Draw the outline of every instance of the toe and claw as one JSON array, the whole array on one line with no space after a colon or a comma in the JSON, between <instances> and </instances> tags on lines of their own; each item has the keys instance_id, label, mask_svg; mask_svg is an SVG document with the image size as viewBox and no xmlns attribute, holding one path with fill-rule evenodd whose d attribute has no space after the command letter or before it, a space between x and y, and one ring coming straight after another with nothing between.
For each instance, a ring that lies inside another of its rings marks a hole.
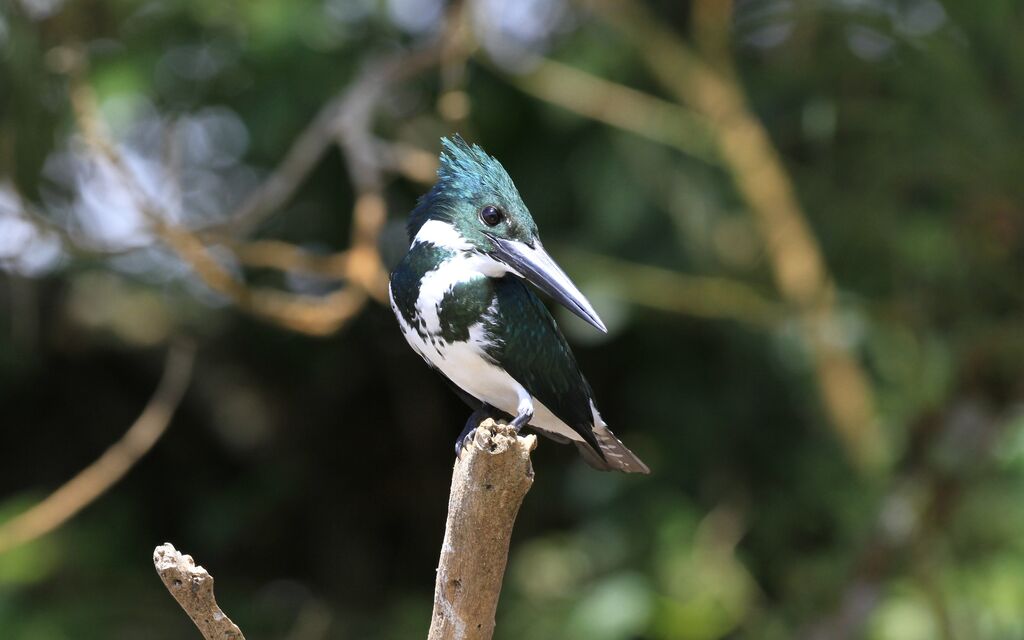
<instances>
[{"instance_id":1,"label":"toe and claw","mask_svg":"<svg viewBox=\"0 0 1024 640\"><path fill-rule=\"evenodd\" d=\"M515 429L517 433L532 420L534 414L532 410L520 412L510 424Z\"/></svg>"},{"instance_id":2,"label":"toe and claw","mask_svg":"<svg viewBox=\"0 0 1024 640\"><path fill-rule=\"evenodd\" d=\"M455 449L457 457L461 457L462 450L471 439L475 430L484 420L491 418L496 420L503 419L507 420L509 416L503 412L489 405L485 404L472 413L455 442ZM533 411L522 411L513 419L508 424L518 432L531 421L534 415Z\"/></svg>"}]
</instances>

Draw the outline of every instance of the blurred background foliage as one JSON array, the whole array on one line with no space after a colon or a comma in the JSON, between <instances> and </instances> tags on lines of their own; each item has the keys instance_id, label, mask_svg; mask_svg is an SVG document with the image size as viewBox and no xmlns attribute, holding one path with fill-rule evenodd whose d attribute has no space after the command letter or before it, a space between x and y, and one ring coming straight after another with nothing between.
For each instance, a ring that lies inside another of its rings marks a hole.
<instances>
[{"instance_id":1,"label":"blurred background foliage","mask_svg":"<svg viewBox=\"0 0 1024 640\"><path fill-rule=\"evenodd\" d=\"M715 0L643 3L479 0L455 7L438 0L3 0L0 20L0 524L22 513L103 453L132 424L156 387L168 345L184 334L198 346L190 386L164 436L126 476L57 530L0 552L0 638L186 638L196 634L155 576L149 558L154 545L170 539L213 571L222 605L251 638L411 638L426 634L455 438L469 411L406 346L382 297L381 274L405 250L403 218L429 183L440 136L458 130L501 159L517 183L555 254L599 309L611 331L604 337L557 311L611 426L654 470L645 479L593 472L568 448L543 441L534 457L537 479L518 520L498 620L498 638L897 638L1024 638L1024 331L1021 327L1024 263L1024 8L1013 0Z\"/></svg>"}]
</instances>

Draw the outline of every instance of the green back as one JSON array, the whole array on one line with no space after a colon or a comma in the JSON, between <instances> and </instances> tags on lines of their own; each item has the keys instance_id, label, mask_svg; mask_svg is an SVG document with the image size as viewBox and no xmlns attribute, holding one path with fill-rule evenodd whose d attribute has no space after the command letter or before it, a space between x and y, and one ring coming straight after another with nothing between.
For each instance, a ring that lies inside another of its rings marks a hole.
<instances>
[{"instance_id":1,"label":"green back","mask_svg":"<svg viewBox=\"0 0 1024 640\"><path fill-rule=\"evenodd\" d=\"M550 313L534 292L516 276L508 275L495 281L495 293L497 297L497 316L485 322L485 326L495 339L494 344L486 348L486 353L559 418L579 434L599 452L600 448L592 433L593 415L590 404L592 391L577 365L574 355Z\"/></svg>"}]
</instances>

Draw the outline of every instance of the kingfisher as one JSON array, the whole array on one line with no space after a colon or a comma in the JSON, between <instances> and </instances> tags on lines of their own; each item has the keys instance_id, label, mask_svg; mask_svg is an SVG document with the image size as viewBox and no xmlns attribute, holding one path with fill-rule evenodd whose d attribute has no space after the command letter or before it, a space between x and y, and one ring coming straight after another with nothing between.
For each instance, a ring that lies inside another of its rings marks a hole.
<instances>
[{"instance_id":1,"label":"kingfisher","mask_svg":"<svg viewBox=\"0 0 1024 640\"><path fill-rule=\"evenodd\" d=\"M390 301L405 339L430 367L442 373L474 411L456 442L456 452L484 418L504 420L518 431L526 426L556 441L575 445L587 463L596 469L648 474L650 469L615 436L600 416L591 390L554 318L528 284L536 287L602 332L608 331L591 304L543 248L536 224L509 175L500 163L476 144L470 145L459 134L444 139L435 186L419 199L406 225L411 247L390 277Z\"/></svg>"}]
</instances>

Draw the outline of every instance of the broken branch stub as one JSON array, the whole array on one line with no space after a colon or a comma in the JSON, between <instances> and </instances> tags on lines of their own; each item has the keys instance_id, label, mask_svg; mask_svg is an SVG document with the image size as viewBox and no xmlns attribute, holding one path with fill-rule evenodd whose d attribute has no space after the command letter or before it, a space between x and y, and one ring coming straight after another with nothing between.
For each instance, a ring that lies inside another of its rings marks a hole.
<instances>
[{"instance_id":1,"label":"broken branch stub","mask_svg":"<svg viewBox=\"0 0 1024 640\"><path fill-rule=\"evenodd\" d=\"M530 453L536 446L536 435L519 436L512 427L486 419L474 432L454 467L445 533L437 572L433 613L428 640L475 640L492 638L495 624L495 612L506 566L511 533L520 506L534 479Z\"/></svg>"},{"instance_id":2,"label":"broken branch stub","mask_svg":"<svg viewBox=\"0 0 1024 640\"><path fill-rule=\"evenodd\" d=\"M182 554L169 543L165 543L154 550L153 560L156 570L167 589L192 620L206 640L245 640L242 632L218 606L213 591L214 579L202 566L196 565L191 556Z\"/></svg>"}]
</instances>

